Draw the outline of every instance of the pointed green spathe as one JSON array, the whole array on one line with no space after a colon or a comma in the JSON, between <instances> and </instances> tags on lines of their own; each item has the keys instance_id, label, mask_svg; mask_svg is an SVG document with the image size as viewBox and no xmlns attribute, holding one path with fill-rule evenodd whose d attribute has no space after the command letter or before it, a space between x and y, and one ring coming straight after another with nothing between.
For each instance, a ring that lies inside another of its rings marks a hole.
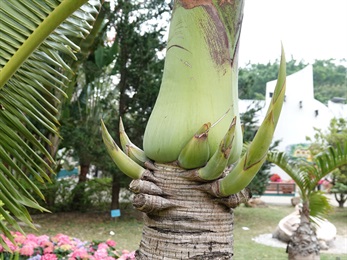
<instances>
[{"instance_id":1,"label":"pointed green spathe","mask_svg":"<svg viewBox=\"0 0 347 260\"><path fill-rule=\"evenodd\" d=\"M211 158L206 165L198 170L198 175L201 179L206 180L214 180L220 177L227 165L233 145L235 138L235 134L236 118L234 118L227 133L220 143L219 148Z\"/></svg>"},{"instance_id":2,"label":"pointed green spathe","mask_svg":"<svg viewBox=\"0 0 347 260\"><path fill-rule=\"evenodd\" d=\"M107 129L105 125L101 120L101 125L102 137L108 152L114 162L123 173L134 179L139 179L144 174L146 170L139 165L124 153L118 146L113 139L107 130Z\"/></svg>"},{"instance_id":3,"label":"pointed green spathe","mask_svg":"<svg viewBox=\"0 0 347 260\"><path fill-rule=\"evenodd\" d=\"M203 125L193 137L183 148L179 155L178 159L178 163L180 167L187 169L191 169L199 167L206 164L210 156L210 150L208 142L208 131L210 130L211 124L209 123Z\"/></svg>"},{"instance_id":4,"label":"pointed green spathe","mask_svg":"<svg viewBox=\"0 0 347 260\"><path fill-rule=\"evenodd\" d=\"M249 184L265 161L269 147L272 141L273 136L279 117L282 107L285 95L286 83L286 64L283 46L280 65L277 82L273 96L265 118L257 132L257 133L244 155L232 170L224 178L219 181L219 191L221 196L226 196L237 193L243 189Z\"/></svg>"},{"instance_id":5,"label":"pointed green spathe","mask_svg":"<svg viewBox=\"0 0 347 260\"><path fill-rule=\"evenodd\" d=\"M127 156L128 156L137 163L143 166L144 166L145 163L149 161L149 160L146 156L143 150L142 150L131 142L128 136L125 131L123 123L121 118L120 117L119 127L120 141L122 149Z\"/></svg>"}]
</instances>

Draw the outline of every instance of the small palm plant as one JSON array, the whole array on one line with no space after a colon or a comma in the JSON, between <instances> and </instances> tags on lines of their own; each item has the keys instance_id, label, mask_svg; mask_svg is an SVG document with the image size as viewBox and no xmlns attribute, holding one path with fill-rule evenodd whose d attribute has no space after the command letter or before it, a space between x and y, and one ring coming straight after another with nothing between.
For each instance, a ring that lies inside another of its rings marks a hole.
<instances>
[{"instance_id":1,"label":"small palm plant","mask_svg":"<svg viewBox=\"0 0 347 260\"><path fill-rule=\"evenodd\" d=\"M310 216L317 217L323 217L330 209L327 198L319 191L315 190L320 180L337 168L347 164L347 142L342 145L338 145L336 148L330 147L326 149L322 152L314 156L312 162L309 162L305 160L296 160L290 157L283 152L279 152L271 151L268 153L267 160L277 165L282 169L294 180L300 191L300 195L302 202L302 207L300 213L300 223L298 229L296 230L289 243L288 248L289 259L319 259L319 245L315 234L310 223ZM305 258L307 257L314 257L312 258Z\"/></svg>"}]
</instances>

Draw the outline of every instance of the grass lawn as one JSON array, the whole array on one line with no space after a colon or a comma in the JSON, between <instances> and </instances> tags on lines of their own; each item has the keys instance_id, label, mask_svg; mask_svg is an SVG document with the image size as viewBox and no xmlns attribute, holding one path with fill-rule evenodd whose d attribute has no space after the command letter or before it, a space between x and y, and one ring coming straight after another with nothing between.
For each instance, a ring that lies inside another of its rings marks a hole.
<instances>
[{"instance_id":1,"label":"grass lawn","mask_svg":"<svg viewBox=\"0 0 347 260\"><path fill-rule=\"evenodd\" d=\"M122 208L122 216L116 219L111 219L109 212L67 213L45 214L33 215L34 222L40 226L36 232L30 229L25 229L27 233L54 235L61 233L81 239L90 241L112 239L117 242L117 248L121 250L123 249L134 250L137 248L141 238L142 227L141 214L132 209L133 208L129 205ZM234 246L235 260L243 260L270 259L276 260L287 259L287 255L285 249L272 247L253 242L252 238L265 233L272 233L275 229L279 220L293 211L293 207L287 206L268 205L265 207L253 208L249 208L242 206L235 210L234 236L235 240ZM337 228L339 235L347 236L347 208L341 209L335 207L335 212L331 214L328 218ZM321 251L321 260L347 260L347 255L328 255ZM250 228L244 231L243 227ZM109 234L113 231L114 235Z\"/></svg>"}]
</instances>

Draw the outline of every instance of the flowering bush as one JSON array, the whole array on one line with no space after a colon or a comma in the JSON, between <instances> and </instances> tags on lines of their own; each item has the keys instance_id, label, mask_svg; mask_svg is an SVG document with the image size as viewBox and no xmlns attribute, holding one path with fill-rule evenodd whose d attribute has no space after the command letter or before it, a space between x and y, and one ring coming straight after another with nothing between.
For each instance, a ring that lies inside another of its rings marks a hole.
<instances>
[{"instance_id":1,"label":"flowering bush","mask_svg":"<svg viewBox=\"0 0 347 260\"><path fill-rule=\"evenodd\" d=\"M280 176L279 175L275 173L276 174L272 174L270 178L271 181L274 182L281 182L282 181Z\"/></svg>"},{"instance_id":2,"label":"flowering bush","mask_svg":"<svg viewBox=\"0 0 347 260\"><path fill-rule=\"evenodd\" d=\"M26 236L16 231L13 235L15 243L13 243L1 233L1 236L8 247L12 252L9 251L0 244L0 259L39 260L85 260L111 260L115 259L122 260L131 260L135 259L134 252L130 252L124 249L120 254L115 248L116 242L112 240L103 241L83 242L79 239L73 238L63 234L59 234L53 237L50 237L46 235L38 236L31 234Z\"/></svg>"}]
</instances>

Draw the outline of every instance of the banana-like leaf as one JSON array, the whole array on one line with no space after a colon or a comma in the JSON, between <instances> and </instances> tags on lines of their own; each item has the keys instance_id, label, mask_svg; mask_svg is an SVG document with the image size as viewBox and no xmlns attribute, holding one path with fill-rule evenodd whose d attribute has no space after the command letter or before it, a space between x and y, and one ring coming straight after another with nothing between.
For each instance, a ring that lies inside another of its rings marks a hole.
<instances>
[{"instance_id":1,"label":"banana-like leaf","mask_svg":"<svg viewBox=\"0 0 347 260\"><path fill-rule=\"evenodd\" d=\"M60 101L66 96L65 89L73 73L68 64L77 59L77 54L80 50L79 44L88 35L92 28L100 8L100 0L62 0L58 1L42 0L27 1L3 0L0 5L0 107L0 199L4 204L0 209L0 213L5 219L0 221L0 230L5 234L10 234L8 225L12 225L15 229L20 230L20 228L16 223L16 218L30 225L31 219L26 207L44 210L35 200L29 191L34 192L43 198L42 194L32 181L32 176L41 182L45 180L50 181L49 175L55 172L50 168L54 161L48 150L51 144L45 133L50 132L58 136L58 109ZM0 243L5 242L0 239Z\"/></svg>"}]
</instances>

